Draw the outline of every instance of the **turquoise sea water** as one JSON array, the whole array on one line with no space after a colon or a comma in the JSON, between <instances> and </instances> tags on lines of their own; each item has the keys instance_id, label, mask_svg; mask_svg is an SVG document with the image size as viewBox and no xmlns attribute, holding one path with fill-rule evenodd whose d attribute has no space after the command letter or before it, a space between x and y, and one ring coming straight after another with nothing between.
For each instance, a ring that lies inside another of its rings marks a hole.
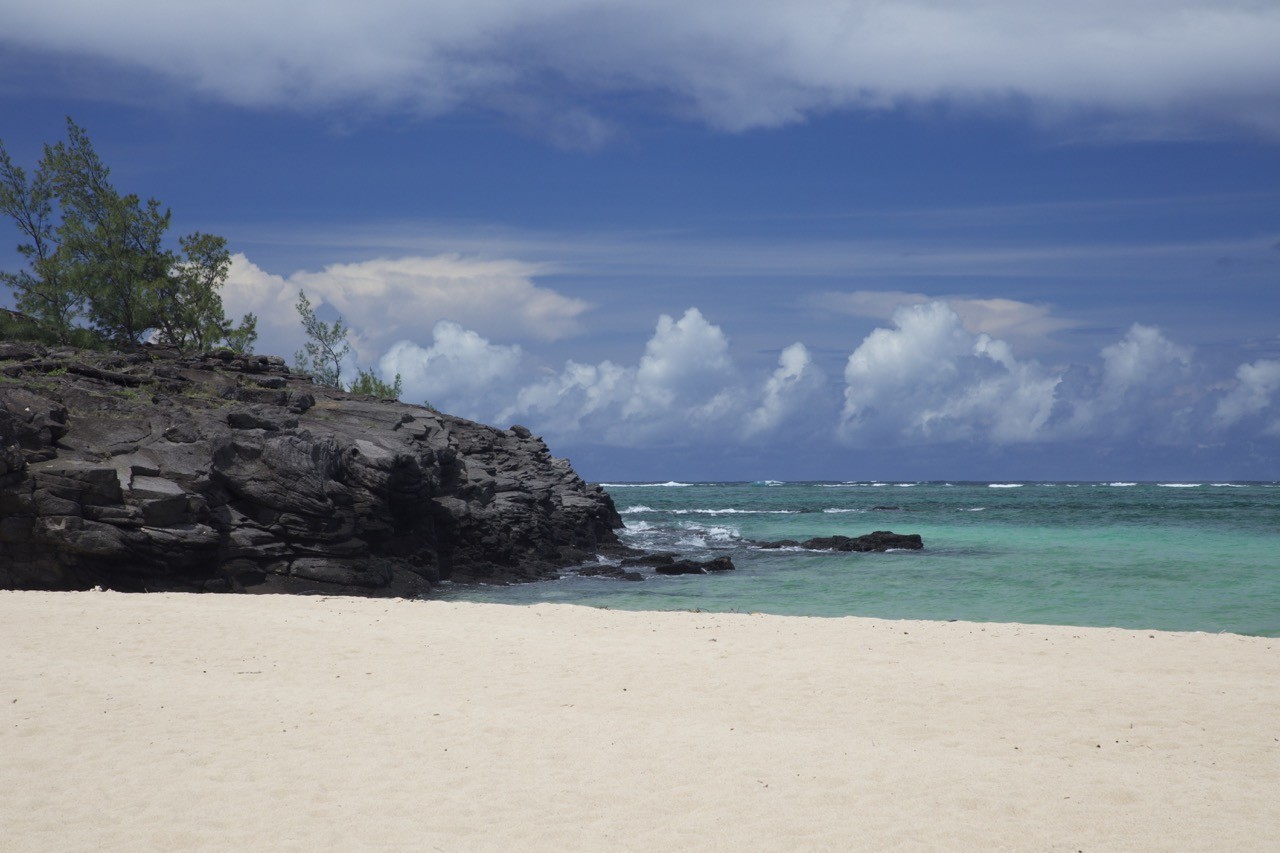
<instances>
[{"instance_id":1,"label":"turquoise sea water","mask_svg":"<svg viewBox=\"0 0 1280 853\"><path fill-rule=\"evenodd\" d=\"M1280 484L1252 482L1216 483L770 483L606 484L627 526L621 538L644 549L680 552L699 559L729 554L738 570L720 575L668 577L647 574L644 583L577 577L520 586L465 588L444 586L441 598L512 603L561 602L635 610L695 609L823 616L859 615L886 618L949 619L1205 631L1280 636ZM924 551L861 554L759 549L752 542L868 533L875 530L922 534Z\"/></svg>"}]
</instances>

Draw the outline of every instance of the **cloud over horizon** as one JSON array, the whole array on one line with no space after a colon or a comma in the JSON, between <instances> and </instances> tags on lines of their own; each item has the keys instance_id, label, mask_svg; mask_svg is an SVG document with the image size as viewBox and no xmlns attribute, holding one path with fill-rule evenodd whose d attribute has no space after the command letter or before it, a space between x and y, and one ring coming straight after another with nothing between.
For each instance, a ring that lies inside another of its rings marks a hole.
<instances>
[{"instance_id":1,"label":"cloud over horizon","mask_svg":"<svg viewBox=\"0 0 1280 853\"><path fill-rule=\"evenodd\" d=\"M345 317L354 351L343 372L373 366L386 382L400 374L407 402L428 401L450 413L503 426L520 421L563 444L578 440L620 447L752 446L786 433L790 440L859 448L963 444L992 447L1086 441L1166 446L1280 437L1280 360L1262 359L1238 366L1233 377L1211 377L1191 348L1178 344L1156 327L1135 322L1121 338L1103 346L1090 361L1051 366L1016 356L1007 338L1029 340L1074 325L1045 307L1003 298L937 300L914 293L882 290L819 294L813 303L854 315L889 319L851 347L839 387L828 380L803 341L784 346L770 372L744 370L725 331L692 306L678 318L662 314L633 364L606 359L594 364L568 359L558 368L541 357L539 347L574 332L587 304L534 284L537 267L516 261L448 257L381 259L279 277L238 254L223 296L229 313L257 312L265 349L291 352L303 342L295 307L298 288L305 288L318 310Z\"/></svg>"},{"instance_id":2,"label":"cloud over horizon","mask_svg":"<svg viewBox=\"0 0 1280 853\"><path fill-rule=\"evenodd\" d=\"M582 441L618 447L754 446L786 434L791 441L859 448L960 444L1002 448L1078 441L1166 446L1280 438L1280 361L1265 358L1237 366L1233 377L1212 377L1191 348L1177 343L1153 326L1137 323L1086 361L1052 366L1016 355L1008 340L1031 340L1075 324L1046 307L1002 298L940 300L898 290L819 294L812 303L845 313L889 320L851 345L839 386L830 382L803 341L783 346L772 369L744 369L725 331L693 306L678 317L661 314L635 360L549 363L540 348L575 331L587 304L533 283L538 268L516 261L450 257L379 259L279 277L236 254L223 298L230 313L257 312L265 349L292 353L303 341L294 305L298 288L305 288L323 317L344 316L354 352L343 372L352 377L357 366L373 367L386 382L400 374L407 402L427 401L451 413L501 426L520 421L561 443Z\"/></svg>"},{"instance_id":3,"label":"cloud over horizon","mask_svg":"<svg viewBox=\"0 0 1280 853\"><path fill-rule=\"evenodd\" d=\"M1017 360L1007 342L967 330L957 311L945 302L903 305L893 316L894 328L876 328L850 356L845 371L845 402L839 429L842 440L854 446L964 442L999 445L1077 441L1132 441L1158 445L1189 443L1212 431L1207 410L1217 388L1202 375L1190 349L1170 341L1159 329L1135 323L1120 340L1101 348L1097 362L1050 369L1033 359ZM1238 422L1237 410L1260 411L1270 405L1270 372L1250 386L1254 374L1242 368L1241 381L1219 406L1219 424ZM1235 395L1244 395L1248 401L1234 404Z\"/></svg>"},{"instance_id":4,"label":"cloud over horizon","mask_svg":"<svg viewBox=\"0 0 1280 853\"><path fill-rule=\"evenodd\" d=\"M594 148L612 136L615 117L605 102L618 96L639 95L662 111L728 131L788 125L825 112L943 105L961 111L1027 111L1040 122L1086 121L1117 135L1175 135L1225 127L1280 138L1280 7L1243 0L1107 3L1096 0L1068 4L1009 0L866 0L862 2L717 0L693 4L662 0L496 0L484 3L438 0L427 8L394 0L328 4L323 15L291 0L234 0L175 13L159 0L138 0L124 7L85 0L49 0L43 3L5 4L6 31L0 44L60 56L87 57L153 73L191 91L236 105L313 110L356 105L367 111L433 116L476 106L510 116L566 147Z\"/></svg>"},{"instance_id":5,"label":"cloud over horizon","mask_svg":"<svg viewBox=\"0 0 1280 853\"><path fill-rule=\"evenodd\" d=\"M384 380L401 375L405 401L428 400L445 411L500 426L521 422L562 446L582 441L616 447L749 447L786 436L786 441L853 449L961 445L974 447L1043 446L1082 441L1105 446L1193 447L1203 441L1280 438L1280 362L1265 359L1240 366L1233 380L1208 377L1190 349L1167 338L1158 328L1135 323L1120 339L1101 348L1092 362L1053 367L1015 356L1007 341L970 331L951 304L936 301L900 305L890 325L875 329L851 350L840 387L831 385L801 341L783 348L771 373L752 375L742 369L723 330L691 307L679 319L663 314L633 365L606 360L592 365L569 359L557 370L520 345L496 342L451 320L436 322L427 345L403 338L385 349L375 363Z\"/></svg>"}]
</instances>

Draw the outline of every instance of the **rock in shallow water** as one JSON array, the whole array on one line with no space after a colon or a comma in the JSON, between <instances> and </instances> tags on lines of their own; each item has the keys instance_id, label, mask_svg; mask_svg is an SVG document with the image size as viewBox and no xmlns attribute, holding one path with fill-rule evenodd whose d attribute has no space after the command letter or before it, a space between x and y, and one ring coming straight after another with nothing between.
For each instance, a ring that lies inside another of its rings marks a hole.
<instances>
[{"instance_id":1,"label":"rock in shallow water","mask_svg":"<svg viewBox=\"0 0 1280 853\"><path fill-rule=\"evenodd\" d=\"M669 575L704 574L736 570L731 558L722 556L703 562L684 560L673 560L672 562L655 566L656 574Z\"/></svg>"},{"instance_id":2,"label":"rock in shallow water","mask_svg":"<svg viewBox=\"0 0 1280 853\"><path fill-rule=\"evenodd\" d=\"M923 548L922 537L917 534L896 534L890 531L876 531L869 534L857 537L837 536L813 538L802 542L791 540L760 543L759 547L766 549L775 549L787 547L798 547L813 550L827 550L847 552L881 552L893 549L918 550Z\"/></svg>"}]
</instances>

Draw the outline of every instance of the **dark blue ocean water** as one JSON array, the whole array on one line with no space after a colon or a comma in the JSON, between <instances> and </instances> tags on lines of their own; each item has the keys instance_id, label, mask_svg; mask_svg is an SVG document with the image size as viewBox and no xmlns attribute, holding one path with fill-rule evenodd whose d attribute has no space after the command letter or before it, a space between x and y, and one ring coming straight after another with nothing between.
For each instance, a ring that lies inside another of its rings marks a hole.
<instances>
[{"instance_id":1,"label":"dark blue ocean water","mask_svg":"<svg viewBox=\"0 0 1280 853\"><path fill-rule=\"evenodd\" d=\"M1280 636L1280 484L1250 482L1216 483L776 483L770 483L606 484L627 526L622 539L640 548L680 552L696 558L730 555L738 570L720 575L669 577L650 575L641 583L566 575L562 580L510 587L442 588L441 598L514 603L561 602L635 610L694 609L822 616L860 615L886 618L947 619L1206 631ZM922 534L924 551L859 554L761 550L753 542L868 533L875 530Z\"/></svg>"}]
</instances>

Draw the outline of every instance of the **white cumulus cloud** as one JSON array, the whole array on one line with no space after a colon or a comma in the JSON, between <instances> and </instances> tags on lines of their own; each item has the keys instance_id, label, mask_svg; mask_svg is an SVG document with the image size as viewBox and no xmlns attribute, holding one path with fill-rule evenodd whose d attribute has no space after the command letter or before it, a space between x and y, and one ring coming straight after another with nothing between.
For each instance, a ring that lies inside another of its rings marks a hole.
<instances>
[{"instance_id":1,"label":"white cumulus cloud","mask_svg":"<svg viewBox=\"0 0 1280 853\"><path fill-rule=\"evenodd\" d=\"M603 432L616 428L614 421L618 408L631 396L635 382L635 369L623 367L607 360L597 365L579 363L569 360L560 374L550 376L521 388L512 403L497 416L499 422L533 418L540 431L561 435L574 434L591 425Z\"/></svg>"},{"instance_id":2,"label":"white cumulus cloud","mask_svg":"<svg viewBox=\"0 0 1280 853\"><path fill-rule=\"evenodd\" d=\"M1280 436L1280 413L1273 408L1280 390L1280 361L1261 359L1254 362L1240 365L1236 374L1236 384L1218 401L1213 417L1216 427L1227 428L1246 420L1269 412L1270 416L1263 425L1263 432Z\"/></svg>"},{"instance_id":3,"label":"white cumulus cloud","mask_svg":"<svg viewBox=\"0 0 1280 853\"><path fill-rule=\"evenodd\" d=\"M1150 441L1173 442L1186 438L1195 425L1191 420L1204 389L1192 383L1194 376L1191 349L1171 342L1158 328L1135 323L1121 340L1101 349L1102 367L1084 379L1065 382L1067 390L1062 396L1057 429L1064 436L1104 436L1113 438L1135 434Z\"/></svg>"},{"instance_id":4,"label":"white cumulus cloud","mask_svg":"<svg viewBox=\"0 0 1280 853\"><path fill-rule=\"evenodd\" d=\"M1042 345L1047 336L1076 325L1072 320L1053 315L1051 306L998 297L989 298L939 297L904 291L861 291L829 292L814 295L808 302L816 307L849 315L877 319L892 319L899 308L906 305L918 305L944 300L961 320L965 330L974 334L985 334L1025 345Z\"/></svg>"},{"instance_id":5,"label":"white cumulus cloud","mask_svg":"<svg viewBox=\"0 0 1280 853\"><path fill-rule=\"evenodd\" d=\"M498 422L524 421L548 434L589 436L593 440L625 446L637 446L647 443L689 445L707 441L732 442L774 433L817 395L823 380L803 343L792 344L781 353L778 369L755 384L744 378L731 353L729 340L721 328L707 320L697 308L690 308L678 319L662 314L634 367L607 360L595 365L568 361L561 371L521 387L511 404L497 415Z\"/></svg>"},{"instance_id":6,"label":"white cumulus cloud","mask_svg":"<svg viewBox=\"0 0 1280 853\"><path fill-rule=\"evenodd\" d=\"M926 443L984 439L999 443L1035 440L1052 413L1058 379L1033 361L1018 362L1005 342L967 331L957 313L945 303L933 302L899 308L894 315L895 329L876 329L850 354L845 371L845 403L839 431L846 440L859 445L882 442Z\"/></svg>"},{"instance_id":7,"label":"white cumulus cloud","mask_svg":"<svg viewBox=\"0 0 1280 853\"><path fill-rule=\"evenodd\" d=\"M621 412L625 418L648 418L657 412L686 411L693 420L715 415L724 403L721 392L733 378L733 365L728 353L728 340L720 328L708 322L696 308L689 308L678 322L668 315L661 316L654 334L647 343L636 373L634 391Z\"/></svg>"},{"instance_id":8,"label":"white cumulus cloud","mask_svg":"<svg viewBox=\"0 0 1280 853\"><path fill-rule=\"evenodd\" d=\"M353 330L352 342L361 363L372 361L396 340L412 340L444 319L494 337L553 341L574 333L587 304L533 283L538 267L513 260L482 260L451 255L373 260L361 263L335 264L318 271L300 271L285 277L265 272L242 254L236 254L223 293L225 308L234 317L251 310L259 316L260 346L267 351L293 352L301 344L302 334L295 306L299 289L303 289L322 319L332 318L328 311L339 313Z\"/></svg>"},{"instance_id":9,"label":"white cumulus cloud","mask_svg":"<svg viewBox=\"0 0 1280 853\"><path fill-rule=\"evenodd\" d=\"M1207 434L1213 392L1190 348L1174 343L1155 327L1135 323L1120 340L1102 348L1095 363L1049 368L1032 359L1017 359L1008 343L986 334L973 334L947 302L903 306L894 313L894 328L877 328L852 352L845 369L845 402L838 433L848 443L858 445L969 442L997 445L1017 443L1094 440L1113 446L1121 442L1155 445L1185 444ZM1280 383L1280 363L1262 361L1240 367L1236 387L1218 400L1215 419L1219 427L1228 427L1267 408Z\"/></svg>"},{"instance_id":10,"label":"white cumulus cloud","mask_svg":"<svg viewBox=\"0 0 1280 853\"><path fill-rule=\"evenodd\" d=\"M813 396L825 382L825 378L816 366L804 344L797 342L784 349L779 356L779 366L765 382L760 403L747 417L745 427L747 437L771 433L799 411Z\"/></svg>"},{"instance_id":11,"label":"white cumulus cloud","mask_svg":"<svg viewBox=\"0 0 1280 853\"><path fill-rule=\"evenodd\" d=\"M524 354L519 346L493 344L475 332L450 321L439 321L433 329L431 346L423 347L408 340L396 342L378 362L378 373L385 379L400 375L403 386L402 399L412 402L427 401L451 413L482 421L506 395L513 393Z\"/></svg>"}]
</instances>

